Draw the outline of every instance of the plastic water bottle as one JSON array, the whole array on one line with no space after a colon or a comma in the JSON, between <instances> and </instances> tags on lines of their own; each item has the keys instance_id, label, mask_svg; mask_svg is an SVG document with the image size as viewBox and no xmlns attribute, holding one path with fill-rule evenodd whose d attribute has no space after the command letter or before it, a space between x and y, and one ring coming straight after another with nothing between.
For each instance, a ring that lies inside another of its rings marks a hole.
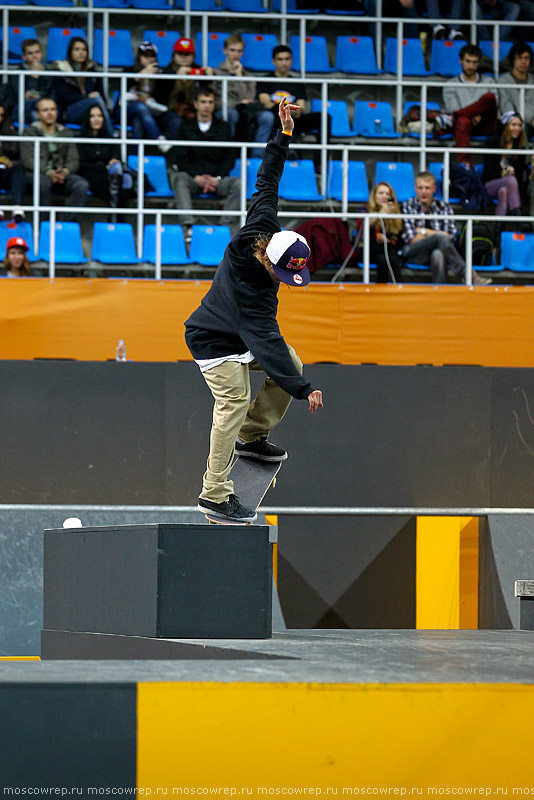
<instances>
[{"instance_id":1,"label":"plastic water bottle","mask_svg":"<svg viewBox=\"0 0 534 800\"><path fill-rule=\"evenodd\" d=\"M116 353L115 360L119 362L126 362L126 349L124 341L121 339L119 339L116 349Z\"/></svg>"},{"instance_id":2,"label":"plastic water bottle","mask_svg":"<svg viewBox=\"0 0 534 800\"><path fill-rule=\"evenodd\" d=\"M381 134L382 130L382 123L381 119L375 119L374 121L375 129L375 133L380 134Z\"/></svg>"}]
</instances>

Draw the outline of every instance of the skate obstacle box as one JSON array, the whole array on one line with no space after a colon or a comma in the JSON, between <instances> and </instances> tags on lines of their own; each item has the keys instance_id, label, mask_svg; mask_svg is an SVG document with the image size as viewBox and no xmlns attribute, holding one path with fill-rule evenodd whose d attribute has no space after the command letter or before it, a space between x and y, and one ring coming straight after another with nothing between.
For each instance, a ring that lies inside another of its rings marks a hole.
<instances>
[{"instance_id":1,"label":"skate obstacle box","mask_svg":"<svg viewBox=\"0 0 534 800\"><path fill-rule=\"evenodd\" d=\"M520 598L520 622L519 626L521 630L534 631L534 580L515 580L515 596Z\"/></svg>"},{"instance_id":2,"label":"skate obstacle box","mask_svg":"<svg viewBox=\"0 0 534 800\"><path fill-rule=\"evenodd\" d=\"M59 641L58 632L82 632L134 637L151 637L156 639L209 638L264 639L272 636L272 546L267 525L156 524L145 524L44 530L44 610L43 641Z\"/></svg>"}]
</instances>

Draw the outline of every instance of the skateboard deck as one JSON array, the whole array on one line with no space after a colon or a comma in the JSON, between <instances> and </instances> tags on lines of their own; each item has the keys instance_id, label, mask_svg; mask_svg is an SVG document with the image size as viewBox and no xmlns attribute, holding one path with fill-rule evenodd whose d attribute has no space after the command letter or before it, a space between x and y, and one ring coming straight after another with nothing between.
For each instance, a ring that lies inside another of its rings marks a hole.
<instances>
[{"instance_id":1,"label":"skateboard deck","mask_svg":"<svg viewBox=\"0 0 534 800\"><path fill-rule=\"evenodd\" d=\"M241 503L244 507L258 509L270 487L275 484L276 477L282 465L282 461L272 462L267 462L238 456L231 467L230 476L234 483L234 493L238 496ZM220 524L247 525L253 523L247 522L241 522L217 516L209 512L204 515L209 522Z\"/></svg>"}]
</instances>

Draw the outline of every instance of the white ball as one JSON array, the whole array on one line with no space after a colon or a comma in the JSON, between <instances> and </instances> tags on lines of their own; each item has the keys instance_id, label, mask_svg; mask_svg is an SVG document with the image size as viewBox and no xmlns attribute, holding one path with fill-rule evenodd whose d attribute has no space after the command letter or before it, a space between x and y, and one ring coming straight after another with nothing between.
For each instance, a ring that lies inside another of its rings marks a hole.
<instances>
[{"instance_id":1,"label":"white ball","mask_svg":"<svg viewBox=\"0 0 534 800\"><path fill-rule=\"evenodd\" d=\"M75 517L72 517L65 519L63 523L63 528L76 528L81 527L83 526L82 522L79 518Z\"/></svg>"}]
</instances>

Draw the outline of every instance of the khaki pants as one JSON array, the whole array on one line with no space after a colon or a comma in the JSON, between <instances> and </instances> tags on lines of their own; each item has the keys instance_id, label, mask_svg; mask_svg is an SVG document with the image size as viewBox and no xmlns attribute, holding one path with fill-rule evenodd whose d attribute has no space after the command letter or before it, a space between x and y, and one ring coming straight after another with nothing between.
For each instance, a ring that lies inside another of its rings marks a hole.
<instances>
[{"instance_id":1,"label":"khaki pants","mask_svg":"<svg viewBox=\"0 0 534 800\"><path fill-rule=\"evenodd\" d=\"M232 465L236 438L240 436L245 442L251 442L262 436L267 436L272 428L283 418L292 398L272 380L267 376L254 401L250 402L250 385L249 370L262 371L256 360L247 364L231 361L225 362L202 373L211 391L215 401L210 439L210 449L206 471L203 478L203 487L200 497L217 503L226 501L234 491L234 484L228 477ZM292 347L288 346L289 353L298 370L302 375L302 363Z\"/></svg>"}]
</instances>

